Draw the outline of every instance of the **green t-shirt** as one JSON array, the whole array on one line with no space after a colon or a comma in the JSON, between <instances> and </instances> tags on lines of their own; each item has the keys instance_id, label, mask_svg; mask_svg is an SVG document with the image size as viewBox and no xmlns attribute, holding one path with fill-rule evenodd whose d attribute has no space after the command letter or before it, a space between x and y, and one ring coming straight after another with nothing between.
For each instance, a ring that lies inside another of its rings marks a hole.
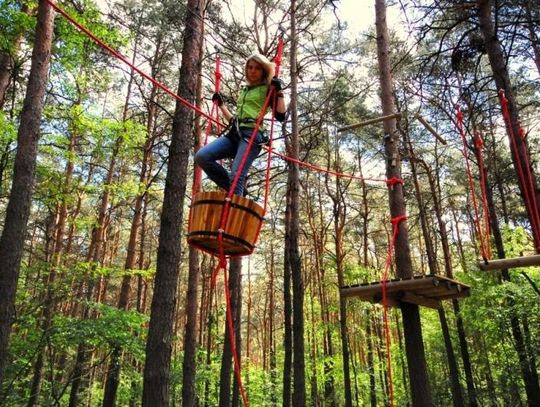
<instances>
[{"instance_id":1,"label":"green t-shirt","mask_svg":"<svg viewBox=\"0 0 540 407\"><path fill-rule=\"evenodd\" d=\"M250 87L250 86L243 87L237 100L237 104L236 115L239 121L240 126L254 128L257 120L261 114L268 91L268 86L264 84ZM260 131L264 129L261 121Z\"/></svg>"}]
</instances>

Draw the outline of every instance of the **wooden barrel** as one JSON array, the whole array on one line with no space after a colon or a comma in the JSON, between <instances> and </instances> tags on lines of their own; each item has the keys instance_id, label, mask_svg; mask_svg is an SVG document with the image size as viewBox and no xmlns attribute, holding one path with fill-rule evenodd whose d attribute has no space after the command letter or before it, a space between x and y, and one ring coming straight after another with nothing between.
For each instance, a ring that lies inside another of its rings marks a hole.
<instances>
[{"instance_id":1,"label":"wooden barrel","mask_svg":"<svg viewBox=\"0 0 540 407\"><path fill-rule=\"evenodd\" d=\"M230 202L227 220L223 233L223 250L225 255L248 255L253 251L263 219L264 211L260 205L244 197L233 195ZM218 238L225 201L226 193L222 192L200 192L195 195L191 209L190 227L188 231L188 243L200 249L216 255L220 253Z\"/></svg>"}]
</instances>

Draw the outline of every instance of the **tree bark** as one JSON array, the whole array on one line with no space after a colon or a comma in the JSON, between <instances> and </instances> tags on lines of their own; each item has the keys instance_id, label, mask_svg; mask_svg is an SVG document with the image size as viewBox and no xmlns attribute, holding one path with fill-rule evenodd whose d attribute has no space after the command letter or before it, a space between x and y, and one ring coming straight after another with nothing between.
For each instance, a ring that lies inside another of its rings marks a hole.
<instances>
[{"instance_id":1,"label":"tree bark","mask_svg":"<svg viewBox=\"0 0 540 407\"><path fill-rule=\"evenodd\" d=\"M237 353L237 358L239 366L237 367L239 371L241 369L242 351L241 353L242 345L242 331L241 327L242 315L242 272L242 264L240 259L238 259L238 264L236 274L235 276L236 282L235 284L237 288L232 294L235 299L235 307L233 311L234 319L235 345ZM238 407L240 404L240 387L237 375L234 375L231 407Z\"/></svg>"},{"instance_id":2,"label":"tree bark","mask_svg":"<svg viewBox=\"0 0 540 407\"><path fill-rule=\"evenodd\" d=\"M233 334L229 331L227 322L226 321L225 336L225 340L223 346L223 352L221 364L220 379L220 386L219 407L231 407L231 376L233 357L231 342L231 336ZM231 308L226 312L231 312L233 320L233 324L235 328L241 323L237 318L238 298L238 292L241 288L240 283L241 270L242 266L240 258L234 258L230 260L229 287L229 291L231 295L230 302ZM235 342L237 352L240 353L240 349Z\"/></svg>"},{"instance_id":3,"label":"tree bark","mask_svg":"<svg viewBox=\"0 0 540 407\"><path fill-rule=\"evenodd\" d=\"M173 132L169 151L168 166L161 218L159 242L157 258L157 266L146 350L146 362L143 383L143 407L168 406L169 402L170 369L174 315L177 299L177 283L181 253L180 247L188 161L191 143L190 138L193 127L193 112L178 101L173 122ZM186 18L178 94L193 103L196 97L201 50L205 4L205 0L188 0Z\"/></svg>"},{"instance_id":4,"label":"tree bark","mask_svg":"<svg viewBox=\"0 0 540 407\"><path fill-rule=\"evenodd\" d=\"M338 287L344 287L344 262L343 235L346 219L346 210L344 202L344 193L350 184L350 179L347 184L342 183L341 177L336 177L335 182L335 194L328 185L328 178L326 179L327 187L327 192L333 203L334 239L336 262L336 268ZM352 395L350 371L350 359L348 335L347 324L347 300L340 295L339 302L339 318L342 353L345 407L352 407ZM341 172L339 157L339 141L336 140L334 152L335 160L335 171Z\"/></svg>"},{"instance_id":5,"label":"tree bark","mask_svg":"<svg viewBox=\"0 0 540 407\"><path fill-rule=\"evenodd\" d=\"M304 406L306 402L305 377L304 314L304 286L302 268L299 250L299 219L297 215L299 211L299 165L294 162L288 162L289 169L287 183L287 213L288 213L285 248L290 266L292 277L292 285L293 297L292 301L293 313L293 383L292 406ZM297 5L296 0L291 0L290 11L291 36L290 53L291 87L291 99L290 103L291 121L291 136L287 147L290 155L293 159L298 159L299 153L297 102L296 95L298 79L296 52L297 46L296 17Z\"/></svg>"},{"instance_id":6,"label":"tree bark","mask_svg":"<svg viewBox=\"0 0 540 407\"><path fill-rule=\"evenodd\" d=\"M11 46L11 53L0 51L0 110L3 109L6 99L7 90L12 82L14 74L14 70L16 62L15 56L19 49L23 37L23 33L19 32L16 37L15 37ZM29 8L27 4L21 4L21 12L29 14Z\"/></svg>"},{"instance_id":7,"label":"tree bark","mask_svg":"<svg viewBox=\"0 0 540 407\"><path fill-rule=\"evenodd\" d=\"M290 407L292 399L292 358L293 346L292 323L292 307L291 284L292 277L288 251L285 249L284 258L283 283L284 296L283 300L284 314L284 322L283 320L284 330L283 345L284 349L283 372L282 407ZM289 206L286 207L285 215L286 223L291 216ZM287 230L286 232L286 243L287 241Z\"/></svg>"},{"instance_id":8,"label":"tree bark","mask_svg":"<svg viewBox=\"0 0 540 407\"><path fill-rule=\"evenodd\" d=\"M533 58L538 72L540 75L540 52L539 39L535 29L534 19L530 0L524 0L523 3L527 19L527 26L529 33L529 37L530 45L532 49L533 53Z\"/></svg>"},{"instance_id":9,"label":"tree bark","mask_svg":"<svg viewBox=\"0 0 540 407\"><path fill-rule=\"evenodd\" d=\"M40 0L38 8L38 12L35 42L32 54L32 61L27 90L21 114L17 140L18 144L14 167L12 187L7 207L3 231L0 240L0 388L3 381L11 327L15 320L15 297L20 269L27 224L29 218L37 154L37 146L40 133L40 125L49 67L53 30L54 11L45 0Z\"/></svg>"},{"instance_id":10,"label":"tree bark","mask_svg":"<svg viewBox=\"0 0 540 407\"><path fill-rule=\"evenodd\" d=\"M410 162L416 199L418 203L421 227L428 260L428 267L431 274L438 274L438 265L435 254L432 239L428 228L425 204L422 197L419 180L418 181L417 165L413 147L408 135L405 132L404 136L407 142L409 153L411 158ZM459 407L464 405L464 401L463 394L459 380L459 372L446 318L445 311L442 306L438 311L447 357L449 370L452 395L452 400L454 407ZM446 255L448 245L446 227L442 221L438 203L439 198L435 187L432 183L432 177L428 177L432 198L436 211L442 236L441 241L445 255L445 261L449 260Z\"/></svg>"},{"instance_id":11,"label":"tree bark","mask_svg":"<svg viewBox=\"0 0 540 407\"><path fill-rule=\"evenodd\" d=\"M509 123L506 123L506 129L509 139L514 139L516 143L510 142L510 146L513 164L518 176L518 184L523 198L536 196L536 202L540 204L540 191L537 184L536 175L533 167L530 163L530 153L526 138L519 137L520 131L520 120L518 108L515 99L507 68L507 62L505 58L502 46L497 36L496 29L491 16L492 4L491 0L477 0L477 14L487 53L492 70L494 80L498 90L504 90L505 95L508 100ZM534 204L531 200L531 205L526 205L528 216L530 221L533 226L533 234L536 250L540 251L540 230L535 231L535 211L540 211L540 208L531 208ZM529 167L520 169L525 163L529 163ZM523 171L523 177L519 176Z\"/></svg>"},{"instance_id":12,"label":"tree bark","mask_svg":"<svg viewBox=\"0 0 540 407\"><path fill-rule=\"evenodd\" d=\"M536 370L532 371L531 368L536 366L534 355L528 355L524 338L518 318L512 310L509 317L512 335L514 340L516 353L517 353L528 402L529 407L540 406L540 387ZM505 258L505 253L503 240L496 214L492 188L487 188L487 198L490 215L491 224L491 228L493 235L498 258ZM503 280L507 282L511 280L510 275L507 269L503 269L501 272ZM512 298L506 298L511 307L514 302Z\"/></svg>"},{"instance_id":13,"label":"tree bark","mask_svg":"<svg viewBox=\"0 0 540 407\"><path fill-rule=\"evenodd\" d=\"M429 384L422 335L419 311L419 306L412 304L402 303L401 310L403 320L406 349L413 406L418 407L432 406L431 390ZM376 19L377 51L381 91L381 98L384 117L396 113L393 90L389 49L389 38L386 17L386 5L384 0L375 0ZM387 179L401 179L401 167L398 147L399 143L395 118L384 122L385 141L384 145L386 161L386 173ZM402 221L395 225L398 229L395 242L395 261L398 278L409 278L413 276L406 221ZM402 184L397 184L389 188L389 202L392 219L405 215L405 205Z\"/></svg>"}]
</instances>

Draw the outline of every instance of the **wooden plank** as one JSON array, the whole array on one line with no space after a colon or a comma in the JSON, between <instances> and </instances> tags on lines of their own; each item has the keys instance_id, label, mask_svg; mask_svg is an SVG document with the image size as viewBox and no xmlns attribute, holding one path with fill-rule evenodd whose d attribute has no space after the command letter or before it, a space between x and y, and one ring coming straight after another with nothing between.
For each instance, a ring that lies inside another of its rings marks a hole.
<instances>
[{"instance_id":1,"label":"wooden plank","mask_svg":"<svg viewBox=\"0 0 540 407\"><path fill-rule=\"evenodd\" d=\"M395 279L387 281L386 286L387 294L388 298L393 298L399 302L401 297L410 298L412 303L421 302L424 304L418 304L433 308L441 300L468 296L470 292L470 287L455 280L443 276L433 275L426 276L415 276L410 279ZM341 288L341 295L346 298L355 296L364 301L377 302L381 302L382 290L382 286L380 281L378 282L366 283L359 285L344 287Z\"/></svg>"},{"instance_id":2,"label":"wooden plank","mask_svg":"<svg viewBox=\"0 0 540 407\"><path fill-rule=\"evenodd\" d=\"M435 309L439 309L441 306L440 301L411 293L412 292L404 292L400 299L403 303L404 302L415 304L420 306L424 306Z\"/></svg>"},{"instance_id":3,"label":"wooden plank","mask_svg":"<svg viewBox=\"0 0 540 407\"><path fill-rule=\"evenodd\" d=\"M540 254L533 255L505 259L501 259L489 260L486 264L483 260L479 262L479 268L484 271L498 270L503 269L509 269L519 267L540 266Z\"/></svg>"},{"instance_id":4,"label":"wooden plank","mask_svg":"<svg viewBox=\"0 0 540 407\"><path fill-rule=\"evenodd\" d=\"M353 129L371 124L375 124L381 122L392 119L399 118L402 116L402 112L398 112L390 115L378 117L379 118L370 119L366 121L346 126L338 129L337 132L342 132L344 131Z\"/></svg>"},{"instance_id":5,"label":"wooden plank","mask_svg":"<svg viewBox=\"0 0 540 407\"><path fill-rule=\"evenodd\" d=\"M398 308L400 304L398 300L393 296L389 295L387 295L386 302L387 306L394 307ZM369 300L370 302L377 303L383 305L382 297L382 293L378 293Z\"/></svg>"},{"instance_id":6,"label":"wooden plank","mask_svg":"<svg viewBox=\"0 0 540 407\"><path fill-rule=\"evenodd\" d=\"M420 287L430 287L439 283L438 276L425 276L427 277L399 280L391 280L386 282L386 289L388 293L404 290L403 291L416 289ZM381 282L368 285L345 287L341 288L341 295L344 297L358 296L364 298L372 296L381 291Z\"/></svg>"},{"instance_id":7,"label":"wooden plank","mask_svg":"<svg viewBox=\"0 0 540 407\"><path fill-rule=\"evenodd\" d=\"M438 134L436 130L418 113L415 113L415 118L436 138L443 144L445 145L447 144L444 138Z\"/></svg>"}]
</instances>

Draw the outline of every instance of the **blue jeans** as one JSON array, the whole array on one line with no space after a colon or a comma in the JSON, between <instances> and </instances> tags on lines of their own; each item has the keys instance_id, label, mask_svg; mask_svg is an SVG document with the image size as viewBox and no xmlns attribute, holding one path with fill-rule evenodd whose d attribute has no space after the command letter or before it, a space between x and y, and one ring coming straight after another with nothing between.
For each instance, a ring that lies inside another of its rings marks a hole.
<instances>
[{"instance_id":1,"label":"blue jeans","mask_svg":"<svg viewBox=\"0 0 540 407\"><path fill-rule=\"evenodd\" d=\"M223 136L213 141L202 148L197 152L194 158L196 164L200 166L210 179L220 187L228 191L235 178L251 137L253 129L240 129L241 136L239 140L235 137ZM242 196L244 192L244 185L246 177L250 167L261 151L261 144L264 136L259 131L256 137L247 156L245 163L234 191L234 194ZM229 173L218 161L227 158L233 158L231 172Z\"/></svg>"}]
</instances>

